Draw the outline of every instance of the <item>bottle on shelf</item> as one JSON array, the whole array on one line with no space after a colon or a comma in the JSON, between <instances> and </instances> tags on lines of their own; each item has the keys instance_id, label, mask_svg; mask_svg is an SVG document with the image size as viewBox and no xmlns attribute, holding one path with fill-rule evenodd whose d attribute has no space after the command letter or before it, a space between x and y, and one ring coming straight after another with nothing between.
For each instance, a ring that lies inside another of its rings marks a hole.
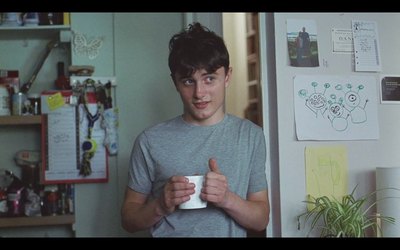
<instances>
[{"instance_id":1,"label":"bottle on shelf","mask_svg":"<svg viewBox=\"0 0 400 250\"><path fill-rule=\"evenodd\" d=\"M65 76L64 66L64 62L60 61L57 64L57 68L58 76L56 80L55 79L55 84L58 89L62 89L63 90L67 89L71 89L70 83L69 80L70 79Z\"/></svg>"},{"instance_id":2,"label":"bottle on shelf","mask_svg":"<svg viewBox=\"0 0 400 250\"><path fill-rule=\"evenodd\" d=\"M59 197L58 202L58 214L64 215L65 213L66 215L67 205L66 207L67 201L66 192L67 192L66 188L66 184L58 184Z\"/></svg>"},{"instance_id":3,"label":"bottle on shelf","mask_svg":"<svg viewBox=\"0 0 400 250\"><path fill-rule=\"evenodd\" d=\"M20 92L18 87L14 86L14 93L12 97L12 115L23 115L25 104L26 99L27 101L27 96L22 92Z\"/></svg>"},{"instance_id":4,"label":"bottle on shelf","mask_svg":"<svg viewBox=\"0 0 400 250\"><path fill-rule=\"evenodd\" d=\"M67 184L66 188L67 190L66 196L67 202L66 206L67 206L66 212L69 214L74 214L74 184Z\"/></svg>"},{"instance_id":5,"label":"bottle on shelf","mask_svg":"<svg viewBox=\"0 0 400 250\"><path fill-rule=\"evenodd\" d=\"M23 198L24 196L23 192L25 188L25 187L22 181L18 177L14 175L14 173L6 169L6 173L11 177L12 181L10 185L8 186L7 191L8 216L12 217L17 216L22 216L24 213L24 202Z\"/></svg>"},{"instance_id":6,"label":"bottle on shelf","mask_svg":"<svg viewBox=\"0 0 400 250\"><path fill-rule=\"evenodd\" d=\"M45 199L46 215L56 216L58 213L58 205L59 197L58 186L56 185L46 185L44 189L45 195Z\"/></svg>"},{"instance_id":7,"label":"bottle on shelf","mask_svg":"<svg viewBox=\"0 0 400 250\"><path fill-rule=\"evenodd\" d=\"M28 99L30 103L30 106L32 110L32 114L35 115L40 115L41 113L41 101L40 94L36 93L29 93L28 95Z\"/></svg>"}]
</instances>

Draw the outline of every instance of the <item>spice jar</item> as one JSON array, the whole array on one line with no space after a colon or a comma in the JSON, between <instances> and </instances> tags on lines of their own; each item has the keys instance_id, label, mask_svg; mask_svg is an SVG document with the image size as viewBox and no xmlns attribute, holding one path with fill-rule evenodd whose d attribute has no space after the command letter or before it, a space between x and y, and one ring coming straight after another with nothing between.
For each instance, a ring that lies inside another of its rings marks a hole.
<instances>
[{"instance_id":1,"label":"spice jar","mask_svg":"<svg viewBox=\"0 0 400 250\"><path fill-rule=\"evenodd\" d=\"M30 104L33 116L34 115L40 115L41 113L41 102L40 95L37 93L32 93L28 94L28 99L30 102Z\"/></svg>"}]
</instances>

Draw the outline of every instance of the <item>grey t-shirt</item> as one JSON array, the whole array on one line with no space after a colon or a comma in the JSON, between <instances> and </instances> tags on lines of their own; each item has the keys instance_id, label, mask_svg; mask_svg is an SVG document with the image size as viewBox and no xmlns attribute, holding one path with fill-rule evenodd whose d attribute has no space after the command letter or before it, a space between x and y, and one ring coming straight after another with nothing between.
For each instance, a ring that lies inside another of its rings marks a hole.
<instances>
[{"instance_id":1,"label":"grey t-shirt","mask_svg":"<svg viewBox=\"0 0 400 250\"><path fill-rule=\"evenodd\" d=\"M245 200L248 193L252 193L268 189L265 172L266 148L264 135L261 128L248 120L242 119L232 115L226 114L223 120L217 124L210 126L200 126L187 123L179 116L144 130L136 139L131 153L128 186L133 190L148 195L152 199L159 197L167 180L174 175L191 175L198 174L205 175L209 170L208 162L209 158L215 158L222 174L227 177L229 189ZM151 232L154 237L246 237L246 230L234 221L224 210L214 206L209 202L207 208L184 210L176 209L174 213L164 217L152 227Z\"/></svg>"}]
</instances>

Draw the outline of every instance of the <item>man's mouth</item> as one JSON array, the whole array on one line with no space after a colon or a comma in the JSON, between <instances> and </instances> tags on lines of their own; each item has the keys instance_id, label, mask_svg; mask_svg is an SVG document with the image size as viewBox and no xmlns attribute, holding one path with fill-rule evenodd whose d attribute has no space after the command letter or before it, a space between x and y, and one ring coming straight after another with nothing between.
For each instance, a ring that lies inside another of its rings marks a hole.
<instances>
[{"instance_id":1,"label":"man's mouth","mask_svg":"<svg viewBox=\"0 0 400 250\"><path fill-rule=\"evenodd\" d=\"M205 109L208 105L209 102L197 102L199 103L194 103L194 106L198 109Z\"/></svg>"}]
</instances>

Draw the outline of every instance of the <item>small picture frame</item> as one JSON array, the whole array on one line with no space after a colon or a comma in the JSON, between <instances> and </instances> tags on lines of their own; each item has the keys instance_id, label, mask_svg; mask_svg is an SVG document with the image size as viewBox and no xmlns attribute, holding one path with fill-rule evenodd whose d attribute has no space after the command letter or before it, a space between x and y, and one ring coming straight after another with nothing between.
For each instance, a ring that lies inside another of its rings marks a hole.
<instances>
[{"instance_id":1,"label":"small picture frame","mask_svg":"<svg viewBox=\"0 0 400 250\"><path fill-rule=\"evenodd\" d=\"M400 104L400 75L385 75L380 77L380 89L381 103L384 104Z\"/></svg>"}]
</instances>

